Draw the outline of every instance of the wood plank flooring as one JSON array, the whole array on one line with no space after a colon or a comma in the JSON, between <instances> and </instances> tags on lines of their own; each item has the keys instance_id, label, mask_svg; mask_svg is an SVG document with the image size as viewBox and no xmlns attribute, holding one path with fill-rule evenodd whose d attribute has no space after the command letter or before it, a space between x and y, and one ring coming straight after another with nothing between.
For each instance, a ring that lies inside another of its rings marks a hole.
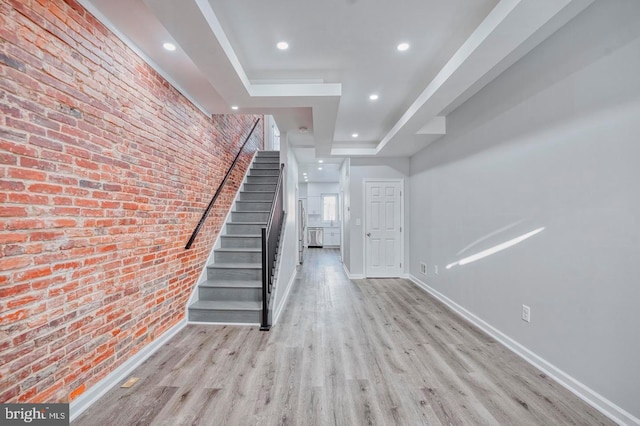
<instances>
[{"instance_id":1,"label":"wood plank flooring","mask_svg":"<svg viewBox=\"0 0 640 426\"><path fill-rule=\"evenodd\" d=\"M347 280L338 258L338 250L310 248L279 323L269 332L260 332L257 327L189 325L134 372L141 379L130 389L114 388L75 421L74 425L478 425L607 425L613 423L560 386L406 280L390 279Z\"/></svg>"}]
</instances>

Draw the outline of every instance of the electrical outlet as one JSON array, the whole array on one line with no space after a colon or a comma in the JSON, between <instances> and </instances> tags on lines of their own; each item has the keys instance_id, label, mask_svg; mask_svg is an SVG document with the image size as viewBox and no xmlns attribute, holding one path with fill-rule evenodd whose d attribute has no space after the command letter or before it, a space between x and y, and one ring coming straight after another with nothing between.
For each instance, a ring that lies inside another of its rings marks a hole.
<instances>
[{"instance_id":1,"label":"electrical outlet","mask_svg":"<svg viewBox=\"0 0 640 426\"><path fill-rule=\"evenodd\" d=\"M523 321L528 322L528 324L531 320L531 310L529 306L523 304L522 307L522 314L521 316Z\"/></svg>"},{"instance_id":2,"label":"electrical outlet","mask_svg":"<svg viewBox=\"0 0 640 426\"><path fill-rule=\"evenodd\" d=\"M439 275L438 265L437 267L437 265L434 265L435 275Z\"/></svg>"},{"instance_id":3,"label":"electrical outlet","mask_svg":"<svg viewBox=\"0 0 640 426\"><path fill-rule=\"evenodd\" d=\"M426 264L421 262L420 265L420 272L425 275L427 274L427 266Z\"/></svg>"}]
</instances>

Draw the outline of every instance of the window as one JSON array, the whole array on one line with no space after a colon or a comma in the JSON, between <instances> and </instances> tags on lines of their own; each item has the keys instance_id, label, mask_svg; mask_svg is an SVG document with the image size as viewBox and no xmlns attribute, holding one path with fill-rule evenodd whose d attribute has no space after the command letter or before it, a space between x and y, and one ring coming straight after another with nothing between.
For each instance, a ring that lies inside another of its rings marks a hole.
<instances>
[{"instance_id":1,"label":"window","mask_svg":"<svg viewBox=\"0 0 640 426\"><path fill-rule=\"evenodd\" d=\"M338 211L337 194L322 194L322 221L337 221L338 217Z\"/></svg>"}]
</instances>

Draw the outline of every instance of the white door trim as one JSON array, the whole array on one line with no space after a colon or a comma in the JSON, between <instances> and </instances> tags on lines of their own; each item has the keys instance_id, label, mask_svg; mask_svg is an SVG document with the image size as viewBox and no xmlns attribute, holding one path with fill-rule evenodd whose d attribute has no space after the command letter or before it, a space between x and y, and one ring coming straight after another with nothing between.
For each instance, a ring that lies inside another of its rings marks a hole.
<instances>
[{"instance_id":1,"label":"white door trim","mask_svg":"<svg viewBox=\"0 0 640 426\"><path fill-rule=\"evenodd\" d=\"M400 225L401 229L400 236L400 258L402 263L400 276L404 274L405 267L404 250L404 238L405 232L404 215L405 205L404 207L405 193L405 178L365 178L364 177L362 187L363 224L361 236L362 238L362 256L363 262L362 266L364 278L368 278L367 269L366 244L367 215L366 196L366 187L368 182L391 182L400 184Z\"/></svg>"}]
</instances>

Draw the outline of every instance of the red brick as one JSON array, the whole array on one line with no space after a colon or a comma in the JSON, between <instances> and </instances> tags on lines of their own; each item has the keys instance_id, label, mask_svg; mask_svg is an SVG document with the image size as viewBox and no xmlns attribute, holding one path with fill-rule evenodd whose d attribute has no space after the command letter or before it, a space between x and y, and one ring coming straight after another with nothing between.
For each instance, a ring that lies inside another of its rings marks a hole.
<instances>
[{"instance_id":1,"label":"red brick","mask_svg":"<svg viewBox=\"0 0 640 426\"><path fill-rule=\"evenodd\" d=\"M204 207L213 184L220 181L255 118L243 115L206 117L73 0L36 0L28 2L10 1L0 5L0 36L4 53L18 61L17 67L2 67L0 106L4 119L0 135L0 245L0 295L0 316L17 336L0 353L27 351L12 368L22 368L12 378L22 377L14 389L0 379L0 393L16 401L69 401L87 389L180 319L191 290L212 247L256 146L249 147L192 250L185 253L183 246ZM55 375L18 376L55 362ZM49 351L32 357L33 340ZM261 126L256 141L261 143ZM164 114L155 112L160 104Z\"/></svg>"},{"instance_id":2,"label":"red brick","mask_svg":"<svg viewBox=\"0 0 640 426\"><path fill-rule=\"evenodd\" d=\"M7 181L4 180L0 181L0 190L5 191L23 191L25 190L25 186L23 182L19 181Z\"/></svg>"},{"instance_id":3,"label":"red brick","mask_svg":"<svg viewBox=\"0 0 640 426\"><path fill-rule=\"evenodd\" d=\"M34 279L43 277L52 273L50 266L40 267L21 272L14 275L14 279L16 282L33 280Z\"/></svg>"},{"instance_id":4,"label":"red brick","mask_svg":"<svg viewBox=\"0 0 640 426\"><path fill-rule=\"evenodd\" d=\"M20 157L20 166L27 168L32 168L49 171L55 171L57 166L53 163L46 161L44 161L29 157Z\"/></svg>"},{"instance_id":5,"label":"red brick","mask_svg":"<svg viewBox=\"0 0 640 426\"><path fill-rule=\"evenodd\" d=\"M33 184L28 186L28 190L32 192L42 193L55 194L61 194L63 190L62 186L49 184L40 183L38 184Z\"/></svg>"},{"instance_id":6,"label":"red brick","mask_svg":"<svg viewBox=\"0 0 640 426\"><path fill-rule=\"evenodd\" d=\"M8 223L6 227L9 230L25 230L40 229L45 227L45 222L41 219L15 219Z\"/></svg>"},{"instance_id":7,"label":"red brick","mask_svg":"<svg viewBox=\"0 0 640 426\"><path fill-rule=\"evenodd\" d=\"M20 309L9 313L0 313L0 325L10 324L17 321L27 318L29 314L29 310L24 309Z\"/></svg>"},{"instance_id":8,"label":"red brick","mask_svg":"<svg viewBox=\"0 0 640 426\"><path fill-rule=\"evenodd\" d=\"M46 196L29 194L27 193L11 193L8 197L8 202L12 203L23 204L29 204L33 205L36 204L45 205L49 204L49 198Z\"/></svg>"},{"instance_id":9,"label":"red brick","mask_svg":"<svg viewBox=\"0 0 640 426\"><path fill-rule=\"evenodd\" d=\"M51 221L50 222L49 220L48 225L55 228L66 227L73 227L77 226L77 220L73 219L56 219Z\"/></svg>"},{"instance_id":10,"label":"red brick","mask_svg":"<svg viewBox=\"0 0 640 426\"><path fill-rule=\"evenodd\" d=\"M8 171L8 176L12 178L26 180L45 181L47 176L45 172L33 170L34 169L22 169L10 168Z\"/></svg>"},{"instance_id":11,"label":"red brick","mask_svg":"<svg viewBox=\"0 0 640 426\"><path fill-rule=\"evenodd\" d=\"M0 206L0 217L22 217L27 216L27 212L26 208L22 207L2 206Z\"/></svg>"},{"instance_id":12,"label":"red brick","mask_svg":"<svg viewBox=\"0 0 640 426\"><path fill-rule=\"evenodd\" d=\"M2 232L4 233L0 233L0 244L6 244L15 243L26 242L28 238L28 234L14 233L10 233Z\"/></svg>"},{"instance_id":13,"label":"red brick","mask_svg":"<svg viewBox=\"0 0 640 426\"><path fill-rule=\"evenodd\" d=\"M37 297L32 295L29 295L24 297L16 299L13 299L7 302L7 308L10 309L14 309L34 302L39 300L41 299Z\"/></svg>"},{"instance_id":14,"label":"red brick","mask_svg":"<svg viewBox=\"0 0 640 426\"><path fill-rule=\"evenodd\" d=\"M8 257L6 258L0 258L0 271L5 271L17 269L21 268L30 264L32 260L27 257Z\"/></svg>"},{"instance_id":15,"label":"red brick","mask_svg":"<svg viewBox=\"0 0 640 426\"><path fill-rule=\"evenodd\" d=\"M7 153L0 153L0 164L12 165L17 164L17 157L11 154Z\"/></svg>"},{"instance_id":16,"label":"red brick","mask_svg":"<svg viewBox=\"0 0 640 426\"><path fill-rule=\"evenodd\" d=\"M23 143L27 136L20 136L21 134L15 131L0 130L0 149L6 151L16 154L21 155L35 157L37 156L38 152L37 150L26 145ZM12 142L6 138L17 139L18 143Z\"/></svg>"}]
</instances>

